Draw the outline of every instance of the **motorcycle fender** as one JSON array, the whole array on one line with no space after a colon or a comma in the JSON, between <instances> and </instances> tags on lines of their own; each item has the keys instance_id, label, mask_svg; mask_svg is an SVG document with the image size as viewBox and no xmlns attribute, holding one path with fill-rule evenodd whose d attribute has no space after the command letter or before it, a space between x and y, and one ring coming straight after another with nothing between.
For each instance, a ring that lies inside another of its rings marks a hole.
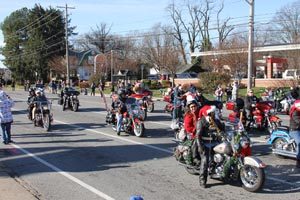
<instances>
[{"instance_id":1,"label":"motorcycle fender","mask_svg":"<svg viewBox=\"0 0 300 200\"><path fill-rule=\"evenodd\" d=\"M270 119L271 122L280 122L281 121L279 117L275 116L271 116Z\"/></svg>"},{"instance_id":2,"label":"motorcycle fender","mask_svg":"<svg viewBox=\"0 0 300 200\"><path fill-rule=\"evenodd\" d=\"M254 166L259 168L263 168L266 167L266 164L264 163L258 158L250 156L248 156L244 158L244 165L249 165Z\"/></svg>"}]
</instances>

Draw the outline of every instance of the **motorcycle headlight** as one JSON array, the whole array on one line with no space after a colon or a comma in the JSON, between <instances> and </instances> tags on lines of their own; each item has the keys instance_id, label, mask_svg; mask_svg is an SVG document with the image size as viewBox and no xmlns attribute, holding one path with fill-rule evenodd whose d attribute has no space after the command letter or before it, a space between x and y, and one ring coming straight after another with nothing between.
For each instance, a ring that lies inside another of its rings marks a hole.
<instances>
[{"instance_id":1,"label":"motorcycle headlight","mask_svg":"<svg viewBox=\"0 0 300 200\"><path fill-rule=\"evenodd\" d=\"M148 95L147 98L150 99L152 98L152 95Z\"/></svg>"},{"instance_id":2,"label":"motorcycle headlight","mask_svg":"<svg viewBox=\"0 0 300 200\"><path fill-rule=\"evenodd\" d=\"M275 113L275 109L273 108L272 107L269 111L271 115L274 115Z\"/></svg>"}]
</instances>

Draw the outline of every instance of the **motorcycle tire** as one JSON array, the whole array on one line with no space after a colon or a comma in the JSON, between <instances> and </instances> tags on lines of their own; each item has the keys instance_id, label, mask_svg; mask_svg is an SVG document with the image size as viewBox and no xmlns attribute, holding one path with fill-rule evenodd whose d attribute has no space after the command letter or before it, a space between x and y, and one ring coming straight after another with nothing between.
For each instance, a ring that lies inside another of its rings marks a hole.
<instances>
[{"instance_id":1,"label":"motorcycle tire","mask_svg":"<svg viewBox=\"0 0 300 200\"><path fill-rule=\"evenodd\" d=\"M133 133L134 131L135 136L139 137L143 137L145 130L144 124L140 121L138 122L133 122L135 123Z\"/></svg>"},{"instance_id":2,"label":"motorcycle tire","mask_svg":"<svg viewBox=\"0 0 300 200\"><path fill-rule=\"evenodd\" d=\"M44 114L43 121L43 128L47 131L49 131L51 126L51 119L49 114L47 113L48 114Z\"/></svg>"},{"instance_id":3,"label":"motorcycle tire","mask_svg":"<svg viewBox=\"0 0 300 200\"><path fill-rule=\"evenodd\" d=\"M76 112L78 111L78 107L79 107L78 103L74 103L72 107L73 111Z\"/></svg>"},{"instance_id":4,"label":"motorcycle tire","mask_svg":"<svg viewBox=\"0 0 300 200\"><path fill-rule=\"evenodd\" d=\"M151 112L150 113L154 111L154 104L149 104L147 107L147 112Z\"/></svg>"},{"instance_id":5,"label":"motorcycle tire","mask_svg":"<svg viewBox=\"0 0 300 200\"><path fill-rule=\"evenodd\" d=\"M263 168L259 168L254 166L248 165L244 165L240 170L240 180L242 184L242 188L249 192L256 192L260 190L263 186L265 181L265 173Z\"/></svg>"}]
</instances>

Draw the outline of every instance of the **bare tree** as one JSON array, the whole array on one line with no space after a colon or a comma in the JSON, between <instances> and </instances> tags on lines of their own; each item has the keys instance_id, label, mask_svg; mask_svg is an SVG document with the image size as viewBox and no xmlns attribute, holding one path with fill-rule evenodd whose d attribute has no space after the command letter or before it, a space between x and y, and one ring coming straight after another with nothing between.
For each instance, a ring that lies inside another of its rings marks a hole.
<instances>
[{"instance_id":1,"label":"bare tree","mask_svg":"<svg viewBox=\"0 0 300 200\"><path fill-rule=\"evenodd\" d=\"M300 1L298 0L293 3L289 4L288 4L280 9L276 14L274 18L271 23L273 24L274 37L280 42L285 43L296 43L300 42L300 26L299 22L300 18L300 11L299 13L300 7Z\"/></svg>"},{"instance_id":2,"label":"bare tree","mask_svg":"<svg viewBox=\"0 0 300 200\"><path fill-rule=\"evenodd\" d=\"M217 13L217 27L219 43L218 45L219 49L222 49L223 45L223 43L231 32L234 30L234 27L229 25L228 24L230 20L230 18L228 18L222 22L221 23L220 15L222 11L224 8L224 1L222 1L221 6Z\"/></svg>"}]
</instances>

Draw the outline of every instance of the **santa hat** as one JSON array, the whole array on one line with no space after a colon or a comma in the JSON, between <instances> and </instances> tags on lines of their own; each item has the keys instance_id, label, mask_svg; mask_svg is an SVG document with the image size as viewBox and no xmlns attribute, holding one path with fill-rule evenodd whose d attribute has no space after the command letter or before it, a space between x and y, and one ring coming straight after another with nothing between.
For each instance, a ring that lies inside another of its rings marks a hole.
<instances>
[{"instance_id":1,"label":"santa hat","mask_svg":"<svg viewBox=\"0 0 300 200\"><path fill-rule=\"evenodd\" d=\"M209 120L209 114L216 111L216 106L212 105L206 105L202 107L199 112L198 119L200 119L204 116L208 122Z\"/></svg>"}]
</instances>

